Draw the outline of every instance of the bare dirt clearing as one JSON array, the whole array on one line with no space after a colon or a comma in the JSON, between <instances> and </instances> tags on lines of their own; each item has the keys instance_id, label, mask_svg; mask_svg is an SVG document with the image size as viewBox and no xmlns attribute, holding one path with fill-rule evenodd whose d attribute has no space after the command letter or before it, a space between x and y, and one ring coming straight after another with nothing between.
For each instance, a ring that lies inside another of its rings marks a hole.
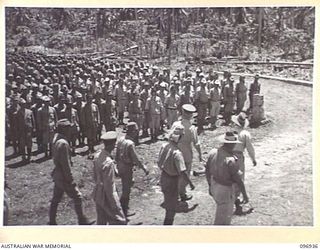
<instances>
[{"instance_id":1,"label":"bare dirt clearing","mask_svg":"<svg viewBox=\"0 0 320 250\"><path fill-rule=\"evenodd\" d=\"M313 220L312 129L312 87L296 86L276 81L261 80L262 86L262 93L265 97L265 109L267 117L273 122L255 129L250 129L254 142L258 165L254 167L247 156L246 161L246 184L251 204L255 209L254 213L242 217L234 216L232 225L245 225L266 226L270 225L293 226L313 226ZM46 225L48 218L49 203L52 196L53 186L50 175L53 168L53 160L41 161L43 154L33 157L33 162L24 166L19 165L20 158L9 159L13 149L10 147L6 149L5 169L8 183L11 188L8 192L11 207L9 225ZM135 225L141 222L145 225L161 225L164 217L164 210L160 207L163 197L158 185L159 171L155 165L161 141L151 144L143 143L137 147L138 153L151 171L149 176L145 177L141 169L135 172L135 183L132 189L130 208L137 214L130 218L129 224ZM215 205L212 198L208 194L207 184L204 176L192 177L196 187L195 191L190 192L194 198L189 202L188 207L198 204L195 209L187 213L177 213L174 225L212 225L215 211ZM83 153L87 148L77 148L77 156L73 157L74 167L73 172L83 194L86 213L92 217L96 216L94 203L91 197L91 193L93 189L92 164ZM66 195L59 207L57 220L59 224L71 225L77 222L72 202ZM200 137L205 158L212 147L217 146L216 136L226 131L230 127L221 127L214 131L206 131ZM199 162L195 160L193 166L195 170L200 166Z\"/></svg>"}]
</instances>

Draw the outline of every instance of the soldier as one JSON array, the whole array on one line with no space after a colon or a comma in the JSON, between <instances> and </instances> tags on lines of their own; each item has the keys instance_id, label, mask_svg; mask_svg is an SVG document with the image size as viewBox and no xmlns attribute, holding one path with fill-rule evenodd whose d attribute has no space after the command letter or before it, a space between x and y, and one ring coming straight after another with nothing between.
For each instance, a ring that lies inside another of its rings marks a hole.
<instances>
[{"instance_id":1,"label":"soldier","mask_svg":"<svg viewBox=\"0 0 320 250\"><path fill-rule=\"evenodd\" d=\"M31 106L31 110L32 110L35 121L35 125L34 134L36 138L37 146L37 153L41 153L43 149L42 141L42 134L39 129L39 125L38 123L39 121L38 116L38 112L40 108L43 104L42 102L42 98L39 94L36 99L34 104Z\"/></svg>"},{"instance_id":2,"label":"soldier","mask_svg":"<svg viewBox=\"0 0 320 250\"><path fill-rule=\"evenodd\" d=\"M116 131L110 131L105 133L101 137L102 142L103 140L104 148L100 150L95 154L93 162L94 166L94 176L95 186L93 194L93 197L96 204L97 220L97 225L126 225L126 219L121 206L118 194L115 183L116 164L112 158L111 153L114 149L116 143L117 135Z\"/></svg>"},{"instance_id":3,"label":"soldier","mask_svg":"<svg viewBox=\"0 0 320 250\"><path fill-rule=\"evenodd\" d=\"M85 127L84 122L83 112L84 104L82 100L83 99L82 94L78 92L76 95L76 101L73 105L74 109L77 111L79 123L79 130L78 137L79 145L83 145L84 143L85 134L84 127Z\"/></svg>"},{"instance_id":4,"label":"soldier","mask_svg":"<svg viewBox=\"0 0 320 250\"><path fill-rule=\"evenodd\" d=\"M211 103L210 116L211 128L214 129L216 128L216 123L218 116L220 112L220 108L221 104L220 105L221 99L221 93L219 87L220 85L219 80L215 80L214 83L213 88L210 89L210 105Z\"/></svg>"},{"instance_id":5,"label":"soldier","mask_svg":"<svg viewBox=\"0 0 320 250\"><path fill-rule=\"evenodd\" d=\"M239 174L239 168L236 163L237 157L233 154L233 150L236 144L239 143L237 136L233 132L228 132L218 139L224 145L218 149L214 149L209 152L209 157L206 163L206 175L209 188L209 193L213 198L217 204L216 209L214 225L230 225L233 212L233 208L235 200L235 193L234 184L238 184L243 196L243 203L247 203L249 199L246 192L244 184Z\"/></svg>"},{"instance_id":6,"label":"soldier","mask_svg":"<svg viewBox=\"0 0 320 250\"><path fill-rule=\"evenodd\" d=\"M129 117L130 121L136 122L138 126L138 136L141 129L142 129L143 121L143 116L144 110L143 103L139 98L139 93L137 89L134 93L133 100L129 103L129 107L128 109L129 113ZM139 141L135 141L136 143Z\"/></svg>"},{"instance_id":7,"label":"soldier","mask_svg":"<svg viewBox=\"0 0 320 250\"><path fill-rule=\"evenodd\" d=\"M224 89L225 87L229 82L231 75L232 74L228 71L223 71L223 79L221 81L221 95L223 99L224 97ZM223 102L225 101L223 100L222 100Z\"/></svg>"},{"instance_id":8,"label":"soldier","mask_svg":"<svg viewBox=\"0 0 320 250\"><path fill-rule=\"evenodd\" d=\"M68 98L66 102L66 106L64 110L62 110L62 112L61 116L64 118L69 119L67 120L71 123L70 128L70 145L72 150L72 154L75 155L76 141L79 135L79 119L77 110L73 108L72 99L70 98Z\"/></svg>"},{"instance_id":9,"label":"soldier","mask_svg":"<svg viewBox=\"0 0 320 250\"><path fill-rule=\"evenodd\" d=\"M106 131L114 131L116 127L117 120L115 115L116 113L116 103L112 98L113 96L111 91L108 91L106 97L105 102L106 100L106 114L104 118L104 123Z\"/></svg>"},{"instance_id":10,"label":"soldier","mask_svg":"<svg viewBox=\"0 0 320 250\"><path fill-rule=\"evenodd\" d=\"M50 106L50 99L48 96L44 96L43 99L44 104L38 111L38 119L39 130L42 135L42 138L43 142L42 142L45 154L45 157L48 157L48 152L50 156L52 152L52 142L54 134L56 127L57 120L57 116L56 112L54 108Z\"/></svg>"},{"instance_id":11,"label":"soldier","mask_svg":"<svg viewBox=\"0 0 320 250\"><path fill-rule=\"evenodd\" d=\"M93 97L90 93L88 94L87 95L87 102L84 106L83 110L84 128L85 134L87 138L87 143L89 151L88 159L93 159L94 147L96 140L96 136L98 127L100 123L100 116L98 106L91 101L93 101Z\"/></svg>"},{"instance_id":12,"label":"soldier","mask_svg":"<svg viewBox=\"0 0 320 250\"><path fill-rule=\"evenodd\" d=\"M190 104L186 104L182 106L182 118L180 121L176 121L173 125L171 129L174 130L176 126L184 126L184 133L178 143L178 147L182 152L186 167L186 173L190 176L192 165L193 156L192 145L196 148L199 156L199 161L202 162L202 156L201 149L196 127L191 122L194 112L196 112L196 108ZM192 196L187 195L186 190L187 182L182 178L180 178L179 183L179 193L181 201L186 201L192 199Z\"/></svg>"},{"instance_id":13,"label":"soldier","mask_svg":"<svg viewBox=\"0 0 320 250\"><path fill-rule=\"evenodd\" d=\"M58 103L60 95L61 95L60 88L60 86L56 81L53 85L53 105L56 105Z\"/></svg>"},{"instance_id":14,"label":"soldier","mask_svg":"<svg viewBox=\"0 0 320 250\"><path fill-rule=\"evenodd\" d=\"M251 109L252 109L253 103L253 98L254 94L260 94L261 85L260 84L258 81L259 80L259 76L258 74L254 76L254 81L255 82L251 83L249 92L250 108Z\"/></svg>"},{"instance_id":15,"label":"soldier","mask_svg":"<svg viewBox=\"0 0 320 250\"><path fill-rule=\"evenodd\" d=\"M178 125L170 132L169 137L169 143L163 144L160 150L158 161L158 167L162 170L160 179L160 183L162 191L164 195L164 201L161 206L165 208L166 212L164 221L163 225L172 225L174 221L174 217L176 212L176 208L178 203L179 191L179 177L181 176L190 186L193 191L194 186L186 173L186 168L183 157L182 153L179 149L177 145L183 134L184 136L184 128L182 125Z\"/></svg>"},{"instance_id":16,"label":"soldier","mask_svg":"<svg viewBox=\"0 0 320 250\"><path fill-rule=\"evenodd\" d=\"M164 104L166 112L167 122L167 127L168 129L171 128L172 124L176 121L178 120L178 107L180 100L179 96L177 94L176 89L174 85L171 85L170 88L170 93L166 98Z\"/></svg>"},{"instance_id":17,"label":"soldier","mask_svg":"<svg viewBox=\"0 0 320 250\"><path fill-rule=\"evenodd\" d=\"M95 97L94 102L98 107L101 120L100 124L97 130L96 141L99 141L101 136L102 128L103 125L106 124L107 108L107 107L106 103L104 99L102 99L102 90L101 88L97 88L97 91Z\"/></svg>"},{"instance_id":18,"label":"soldier","mask_svg":"<svg viewBox=\"0 0 320 250\"><path fill-rule=\"evenodd\" d=\"M224 88L223 94L224 108L224 114L225 124L227 125L230 123L233 110L235 102L235 98L234 87L233 82L234 84L234 78L232 77L230 77L229 82Z\"/></svg>"},{"instance_id":19,"label":"soldier","mask_svg":"<svg viewBox=\"0 0 320 250\"><path fill-rule=\"evenodd\" d=\"M125 108L127 104L128 100L126 88L123 84L123 79L120 78L118 81L118 85L116 86L114 94L116 101L117 106L118 118L119 125L124 125L123 120L124 116Z\"/></svg>"},{"instance_id":20,"label":"soldier","mask_svg":"<svg viewBox=\"0 0 320 250\"><path fill-rule=\"evenodd\" d=\"M22 97L20 100L20 108L17 114L18 137L19 143L20 153L22 156L22 160L25 161L27 160L29 162L31 159L32 145L32 141L33 131L35 127L35 122L33 114L31 110L30 109L26 109L26 102ZM25 148L27 148L27 153L28 157L26 159L25 154L26 156Z\"/></svg>"},{"instance_id":21,"label":"soldier","mask_svg":"<svg viewBox=\"0 0 320 250\"><path fill-rule=\"evenodd\" d=\"M8 118L10 129L9 127L10 133L10 140L11 140L14 151L14 154L17 155L19 151L18 142L18 126L17 115L20 108L19 104L19 97L17 96L13 96L11 99L12 102L8 109Z\"/></svg>"},{"instance_id":22,"label":"soldier","mask_svg":"<svg viewBox=\"0 0 320 250\"><path fill-rule=\"evenodd\" d=\"M54 104L55 111L56 109L57 118L58 120L63 118L62 115L63 110L65 110L66 106L65 104L66 100L66 99L65 95L61 94L59 96L59 100L57 104L55 106Z\"/></svg>"},{"instance_id":23,"label":"soldier","mask_svg":"<svg viewBox=\"0 0 320 250\"><path fill-rule=\"evenodd\" d=\"M142 169L148 176L149 172L139 159L135 150L134 138L136 138L138 131L138 125L134 122L129 122L126 127L126 136L122 138L117 142L116 159L118 169L122 184L122 194L120 200L121 206L126 217L135 215L128 213L130 196L131 187L133 183L133 167L137 166Z\"/></svg>"},{"instance_id":24,"label":"soldier","mask_svg":"<svg viewBox=\"0 0 320 250\"><path fill-rule=\"evenodd\" d=\"M160 97L156 96L156 91L154 87L152 90L151 88L151 97L148 98L146 104L145 108L147 115L149 123L150 130L151 136L151 140L157 140L157 136L159 135L161 114L164 112L162 103Z\"/></svg>"},{"instance_id":25,"label":"soldier","mask_svg":"<svg viewBox=\"0 0 320 250\"><path fill-rule=\"evenodd\" d=\"M206 118L209 101L209 94L206 85L206 80L204 79L202 79L200 83L200 87L196 90L194 100L195 105L197 108L198 115L197 122L198 130L198 134L200 134L204 129L203 127L205 123L205 118Z\"/></svg>"},{"instance_id":26,"label":"soldier","mask_svg":"<svg viewBox=\"0 0 320 250\"><path fill-rule=\"evenodd\" d=\"M244 110L243 109L245 102L247 98L247 87L245 85L245 78L242 74L239 78L239 83L236 84L236 88L235 90L236 94L236 98L237 114Z\"/></svg>"},{"instance_id":27,"label":"soldier","mask_svg":"<svg viewBox=\"0 0 320 250\"><path fill-rule=\"evenodd\" d=\"M161 101L164 105L166 98L167 94L168 96L168 91L166 89L166 83L164 82L162 82L158 85L159 89L157 92L157 96L159 96L161 100ZM163 128L165 124L165 120L167 119L166 114L164 111L162 117L161 115L160 126L160 132L163 132Z\"/></svg>"},{"instance_id":28,"label":"soldier","mask_svg":"<svg viewBox=\"0 0 320 250\"><path fill-rule=\"evenodd\" d=\"M70 146L68 142L70 139L70 129L71 123L66 119L62 119L57 122L57 132L54 137L53 142L53 160L55 167L52 173L52 177L54 182L54 188L53 197L51 201L50 209L49 214L49 225L57 225L56 219L57 209L60 202L65 192L68 196L74 200L74 204L76 213L78 218L79 225L91 225L96 221L91 221L84 215L82 207L82 195L73 179L72 170L72 163L70 153Z\"/></svg>"},{"instance_id":29,"label":"soldier","mask_svg":"<svg viewBox=\"0 0 320 250\"><path fill-rule=\"evenodd\" d=\"M143 129L143 137L147 137L148 136L149 120L148 114L145 108L146 106L147 99L149 98L149 90L150 86L148 82L142 82L143 88L143 89L140 94L140 99L142 100L144 109L144 117L142 129Z\"/></svg>"},{"instance_id":30,"label":"soldier","mask_svg":"<svg viewBox=\"0 0 320 250\"><path fill-rule=\"evenodd\" d=\"M184 92L181 94L180 99L179 107L178 108L181 115L182 113L182 106L185 104L189 104L193 103L193 99L191 95L191 89L192 79L193 78L189 77L185 79L184 84L185 84L184 88Z\"/></svg>"},{"instance_id":31,"label":"soldier","mask_svg":"<svg viewBox=\"0 0 320 250\"><path fill-rule=\"evenodd\" d=\"M252 144L252 138L250 132L245 129L249 126L249 122L244 112L241 112L240 114L236 116L232 116L232 121L237 125L238 139L241 143L236 144L234 148L233 147L233 152L236 156L238 158L237 162L237 166L238 166L241 172L240 176L242 181L244 182L245 172L245 162L244 153L245 149L247 150L248 154L252 161L253 165L254 166L258 165L257 164L255 156L255 152L254 148ZM236 209L234 214L238 215L242 215L242 208L240 204L240 198L239 200L240 191L239 187L236 187L236 198L235 203Z\"/></svg>"}]
</instances>

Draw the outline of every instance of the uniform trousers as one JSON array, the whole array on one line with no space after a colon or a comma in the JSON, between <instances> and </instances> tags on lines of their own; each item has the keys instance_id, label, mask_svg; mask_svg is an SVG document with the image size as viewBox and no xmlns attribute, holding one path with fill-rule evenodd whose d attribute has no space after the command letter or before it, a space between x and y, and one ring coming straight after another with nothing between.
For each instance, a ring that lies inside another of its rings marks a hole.
<instances>
[{"instance_id":1,"label":"uniform trousers","mask_svg":"<svg viewBox=\"0 0 320 250\"><path fill-rule=\"evenodd\" d=\"M233 213L233 209L235 200L235 193L234 186L232 185L228 186L224 185L222 185L217 182L211 177L210 193L215 201L216 203L216 209L215 216L214 225L230 225Z\"/></svg>"}]
</instances>

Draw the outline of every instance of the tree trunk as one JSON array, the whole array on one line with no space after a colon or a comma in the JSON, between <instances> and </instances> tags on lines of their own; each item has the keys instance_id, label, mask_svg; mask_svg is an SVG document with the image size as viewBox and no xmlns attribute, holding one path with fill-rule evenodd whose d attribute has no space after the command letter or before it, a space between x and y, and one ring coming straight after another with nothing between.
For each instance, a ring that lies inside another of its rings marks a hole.
<instances>
[{"instance_id":1,"label":"tree trunk","mask_svg":"<svg viewBox=\"0 0 320 250\"><path fill-rule=\"evenodd\" d=\"M259 22L258 31L258 52L261 53L261 49L262 37L263 21L263 8L261 7L260 6L259 11L258 24Z\"/></svg>"}]
</instances>

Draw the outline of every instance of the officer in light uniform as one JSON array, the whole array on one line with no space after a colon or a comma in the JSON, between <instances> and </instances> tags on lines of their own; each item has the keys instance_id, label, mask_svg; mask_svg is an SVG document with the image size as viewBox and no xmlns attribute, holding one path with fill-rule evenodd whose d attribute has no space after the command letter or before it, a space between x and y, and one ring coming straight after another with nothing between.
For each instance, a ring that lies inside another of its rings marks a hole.
<instances>
[{"instance_id":1,"label":"officer in light uniform","mask_svg":"<svg viewBox=\"0 0 320 250\"><path fill-rule=\"evenodd\" d=\"M171 129L174 130L176 126L184 126L184 133L178 143L178 147L181 151L186 165L186 174L190 175L192 165L193 155L192 145L195 147L199 155L199 161L202 162L202 155L196 127L192 124L192 120L193 114L196 110L194 106L190 104L186 104L182 106L183 113L182 111L182 118L180 121L176 121L173 125ZM184 179L180 178L179 183L179 190L180 200L184 201L192 199L192 196L187 195L186 190L187 183Z\"/></svg>"},{"instance_id":2,"label":"officer in light uniform","mask_svg":"<svg viewBox=\"0 0 320 250\"><path fill-rule=\"evenodd\" d=\"M170 94L166 97L164 105L166 110L167 124L168 128L170 128L174 122L178 120L178 107L180 99L178 95L176 94L177 92L174 85L171 85L170 88Z\"/></svg>"},{"instance_id":3,"label":"officer in light uniform","mask_svg":"<svg viewBox=\"0 0 320 250\"><path fill-rule=\"evenodd\" d=\"M241 112L240 114L236 116L232 116L232 120L237 126L238 138L241 143L235 145L234 149L233 150L234 154L236 155L238 159L237 163L241 172L241 177L242 181L244 181L245 173L245 162L244 153L245 149L246 149L252 161L254 167L255 166L257 165L255 154L255 151L252 142L252 138L250 132L245 129L249 126L249 122L246 117L245 113ZM240 199L238 198L240 194L239 188L237 187L236 199L235 203L236 209L235 214L237 215L241 215L242 213L242 208L240 204Z\"/></svg>"},{"instance_id":4,"label":"officer in light uniform","mask_svg":"<svg viewBox=\"0 0 320 250\"><path fill-rule=\"evenodd\" d=\"M211 124L211 128L214 129L216 128L216 123L218 116L220 112L221 100L221 92L219 88L220 85L219 80L216 80L215 79L213 88L210 89L210 101L211 107L210 112Z\"/></svg>"}]
</instances>

